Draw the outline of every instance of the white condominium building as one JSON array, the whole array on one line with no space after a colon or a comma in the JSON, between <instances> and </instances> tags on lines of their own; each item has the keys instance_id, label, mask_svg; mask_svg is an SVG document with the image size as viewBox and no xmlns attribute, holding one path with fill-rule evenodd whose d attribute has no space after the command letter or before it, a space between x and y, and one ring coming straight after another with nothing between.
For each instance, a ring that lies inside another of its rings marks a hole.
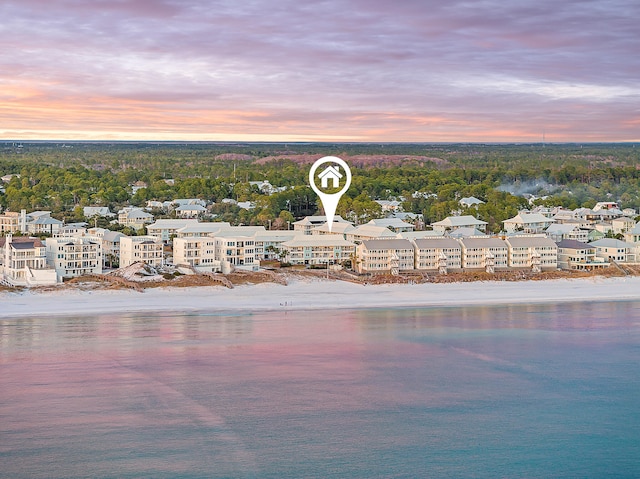
<instances>
[{"instance_id":1,"label":"white condominium building","mask_svg":"<svg viewBox=\"0 0 640 479\"><path fill-rule=\"evenodd\" d=\"M137 262L142 262L155 267L159 267L163 265L163 242L152 236L125 236L120 238L120 267L125 267Z\"/></svg>"},{"instance_id":2,"label":"white condominium building","mask_svg":"<svg viewBox=\"0 0 640 479\"><path fill-rule=\"evenodd\" d=\"M409 240L403 239L382 239L378 240L363 240L357 247L356 268L359 273L386 273L397 274L402 271L413 270L414 268L415 251L414 246Z\"/></svg>"},{"instance_id":3,"label":"white condominium building","mask_svg":"<svg viewBox=\"0 0 640 479\"><path fill-rule=\"evenodd\" d=\"M221 270L221 265L219 260L215 257L216 241L214 237L207 236L193 237L175 238L173 242L173 265L188 265L200 271L217 272Z\"/></svg>"},{"instance_id":4,"label":"white condominium building","mask_svg":"<svg viewBox=\"0 0 640 479\"><path fill-rule=\"evenodd\" d=\"M57 276L55 270L47 266L46 259L46 248L39 238L18 237L14 238L9 233L6 237L0 238L0 280L13 286L34 286L56 284Z\"/></svg>"},{"instance_id":5,"label":"white condominium building","mask_svg":"<svg viewBox=\"0 0 640 479\"><path fill-rule=\"evenodd\" d=\"M451 270L458 270L462 268L461 258L462 252L460 243L452 238L440 237L433 237L429 238L418 238L413 241L416 249L415 255L415 269L445 273Z\"/></svg>"},{"instance_id":6,"label":"white condominium building","mask_svg":"<svg viewBox=\"0 0 640 479\"><path fill-rule=\"evenodd\" d=\"M215 256L221 263L222 271L226 273L235 269L257 270L260 262L256 260L255 239L251 236L220 236L215 238Z\"/></svg>"},{"instance_id":7,"label":"white condominium building","mask_svg":"<svg viewBox=\"0 0 640 479\"><path fill-rule=\"evenodd\" d=\"M98 274L102 273L102 246L100 238L90 237L60 237L58 238L46 238L46 245L47 262L51 267L55 268L58 278L68 278L80 276L86 274Z\"/></svg>"},{"instance_id":8,"label":"white condominium building","mask_svg":"<svg viewBox=\"0 0 640 479\"><path fill-rule=\"evenodd\" d=\"M285 261L292 264L301 265L320 265L336 263L351 259L355 251L355 244L346 240L340 235L312 235L302 234L282 243L281 247L285 255Z\"/></svg>"}]
</instances>

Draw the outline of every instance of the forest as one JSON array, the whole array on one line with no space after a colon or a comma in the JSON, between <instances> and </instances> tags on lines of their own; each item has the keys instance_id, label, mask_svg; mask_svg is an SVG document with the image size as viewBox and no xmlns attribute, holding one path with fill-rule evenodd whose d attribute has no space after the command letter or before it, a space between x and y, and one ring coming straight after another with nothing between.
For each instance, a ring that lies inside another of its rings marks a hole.
<instances>
[{"instance_id":1,"label":"forest","mask_svg":"<svg viewBox=\"0 0 640 479\"><path fill-rule=\"evenodd\" d=\"M598 201L618 201L621 207L640 209L640 147L635 144L378 144L314 143L85 143L5 142L0 148L0 175L8 179L2 185L0 204L3 210L50 210L53 216L68 222L91 220L82 216L82 206L108 206L113 213L128 205L145 206L148 200L164 201L179 198L198 198L213 202L212 211L221 220L239 224L271 224L279 228L291 221L319 211L319 201L306 182L310 166L316 158L329 155L339 156L350 164L353 176L352 185L339 202L338 213L359 223L380 216L380 207L374 199L395 199L401 201L405 211L422 214L427 225L456 212L473 215L488 222L490 231L499 232L503 220L532 205L563 206L568 208L591 207ZM248 182L264 180L287 190L267 195ZM459 198L474 196L486 203L469 212L461 210ZM256 207L250 211L221 201L226 198L254 202ZM147 186L132 194L131 184L143 181ZM157 217L170 217L170 213L156 211ZM536 195L533 203L526 195Z\"/></svg>"}]
</instances>

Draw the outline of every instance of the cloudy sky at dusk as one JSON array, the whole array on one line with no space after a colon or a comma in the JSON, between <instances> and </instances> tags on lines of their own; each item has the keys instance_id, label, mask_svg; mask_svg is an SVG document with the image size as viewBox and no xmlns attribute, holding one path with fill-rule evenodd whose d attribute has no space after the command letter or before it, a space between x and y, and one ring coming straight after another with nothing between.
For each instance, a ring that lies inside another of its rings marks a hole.
<instances>
[{"instance_id":1,"label":"cloudy sky at dusk","mask_svg":"<svg viewBox=\"0 0 640 479\"><path fill-rule=\"evenodd\" d=\"M542 141L543 132L547 141L640 141L640 3L636 0L328 0L322 1L272 0L3 0L0 4L0 139L87 139L305 141Z\"/></svg>"}]
</instances>

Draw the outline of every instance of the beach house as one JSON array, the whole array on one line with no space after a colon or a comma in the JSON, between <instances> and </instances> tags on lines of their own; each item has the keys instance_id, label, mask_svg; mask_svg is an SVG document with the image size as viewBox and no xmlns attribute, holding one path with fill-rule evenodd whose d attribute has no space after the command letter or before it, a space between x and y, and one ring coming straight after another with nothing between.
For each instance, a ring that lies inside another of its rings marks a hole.
<instances>
[{"instance_id":1,"label":"beach house","mask_svg":"<svg viewBox=\"0 0 640 479\"><path fill-rule=\"evenodd\" d=\"M596 257L596 247L586 243L573 240L569 240L565 239L557 243L558 251L558 268L565 270L590 270L608 267L610 263L603 258Z\"/></svg>"},{"instance_id":2,"label":"beach house","mask_svg":"<svg viewBox=\"0 0 640 479\"><path fill-rule=\"evenodd\" d=\"M27 287L36 286L51 285L57 283L57 276L55 270L47 265L46 256L46 248L40 239L28 237L15 237L10 233L0 239L0 282L13 286L23 286Z\"/></svg>"},{"instance_id":3,"label":"beach house","mask_svg":"<svg viewBox=\"0 0 640 479\"><path fill-rule=\"evenodd\" d=\"M539 213L526 213L522 212L514 217L503 221L504 229L509 235L516 232L522 232L526 234L532 234L541 233L551 225L555 221Z\"/></svg>"}]
</instances>

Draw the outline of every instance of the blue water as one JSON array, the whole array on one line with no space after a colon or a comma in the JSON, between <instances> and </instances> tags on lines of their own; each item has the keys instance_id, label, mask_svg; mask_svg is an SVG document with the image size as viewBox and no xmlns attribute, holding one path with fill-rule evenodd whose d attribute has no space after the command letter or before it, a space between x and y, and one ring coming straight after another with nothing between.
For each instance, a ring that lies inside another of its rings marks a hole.
<instances>
[{"instance_id":1,"label":"blue water","mask_svg":"<svg viewBox=\"0 0 640 479\"><path fill-rule=\"evenodd\" d=\"M640 302L615 302L518 306L352 311L190 315L158 314L81 317L42 317L0 320L0 478L389 478L640 477Z\"/></svg>"}]
</instances>

